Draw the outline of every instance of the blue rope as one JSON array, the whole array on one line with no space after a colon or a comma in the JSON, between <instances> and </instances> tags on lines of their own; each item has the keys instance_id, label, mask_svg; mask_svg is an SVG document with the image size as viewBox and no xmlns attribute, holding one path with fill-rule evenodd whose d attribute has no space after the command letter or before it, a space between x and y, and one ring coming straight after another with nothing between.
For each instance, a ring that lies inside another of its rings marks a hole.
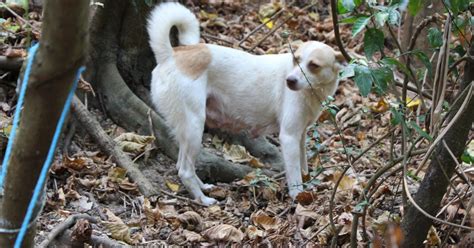
<instances>
[{"instance_id":1,"label":"blue rope","mask_svg":"<svg viewBox=\"0 0 474 248\"><path fill-rule=\"evenodd\" d=\"M78 69L78 70L72 86L66 100L55 130L49 150L41 171L26 213L14 245L15 248L21 248L22 243L28 229L37 201L43 190L50 166L54 157L54 153L65 121L69 111L71 102L81 74L85 70L85 66ZM21 110L25 94L34 56L39 46L37 43L30 49L29 54L28 63L26 68L24 77L17 106L15 113L13 125L10 136L2 167L2 172L0 176L0 185L3 189L3 184L6 173L7 166L12 147L13 142L19 121L19 117Z\"/></svg>"},{"instance_id":2,"label":"blue rope","mask_svg":"<svg viewBox=\"0 0 474 248\"><path fill-rule=\"evenodd\" d=\"M7 172L7 168L13 144L16 134L16 130L18 127L22 107L27 86L27 82L28 83L34 56L39 46L38 43L31 47L29 51L29 55L26 69L24 75L20 91L16 109L15 110L12 128L10 134L5 154L3 161L2 166L0 177L0 191L3 191L3 186L5 177Z\"/></svg>"}]
</instances>

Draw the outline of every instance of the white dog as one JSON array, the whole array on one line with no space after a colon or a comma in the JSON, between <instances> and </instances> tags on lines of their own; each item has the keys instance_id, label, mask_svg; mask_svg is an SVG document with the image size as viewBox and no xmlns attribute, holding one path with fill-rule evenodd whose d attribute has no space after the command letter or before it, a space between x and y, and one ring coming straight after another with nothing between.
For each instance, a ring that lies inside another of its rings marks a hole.
<instances>
[{"instance_id":1,"label":"white dog","mask_svg":"<svg viewBox=\"0 0 474 248\"><path fill-rule=\"evenodd\" d=\"M322 101L335 92L338 82L337 78L339 67L335 58L336 53L332 48L322 43L314 41L306 42L295 51L295 60L292 54L267 55L257 56L236 49L215 45L199 43L200 37L198 19L187 9L178 3L164 3L154 8L148 21L148 31L150 38L150 45L155 55L158 65L152 72L151 93L153 103L165 119L179 144L179 154L177 164L180 179L192 196L206 205L214 204L217 200L205 196L201 190L213 187L202 182L195 173L195 161L200 151L204 126L223 128L230 131L248 130L251 135L279 132L290 196L294 199L303 189L301 172L308 173L305 149L305 130L320 114ZM172 26L176 26L179 32L179 47L172 47L169 37Z\"/></svg>"}]
</instances>

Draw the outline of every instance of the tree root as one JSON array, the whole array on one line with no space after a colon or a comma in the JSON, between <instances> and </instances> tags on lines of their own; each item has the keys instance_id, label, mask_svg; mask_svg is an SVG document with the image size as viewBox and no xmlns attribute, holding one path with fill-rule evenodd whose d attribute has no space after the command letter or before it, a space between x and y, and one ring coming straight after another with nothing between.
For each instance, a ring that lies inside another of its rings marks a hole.
<instances>
[{"instance_id":1,"label":"tree root","mask_svg":"<svg viewBox=\"0 0 474 248\"><path fill-rule=\"evenodd\" d=\"M128 156L122 152L111 138L107 135L98 122L89 112L79 99L75 96L72 102L72 110L77 119L80 123L87 131L95 141L101 147L103 151L112 156L118 165L119 166L127 170L129 177L135 182L136 182L141 193L145 196L149 196L158 194L157 187L153 186L152 184L141 172L134 164Z\"/></svg>"}]
</instances>

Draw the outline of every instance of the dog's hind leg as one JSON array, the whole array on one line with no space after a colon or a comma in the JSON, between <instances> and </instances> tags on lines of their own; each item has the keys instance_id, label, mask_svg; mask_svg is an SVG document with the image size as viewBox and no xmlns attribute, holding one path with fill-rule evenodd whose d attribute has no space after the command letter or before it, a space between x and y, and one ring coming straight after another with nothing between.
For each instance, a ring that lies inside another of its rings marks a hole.
<instances>
[{"instance_id":1,"label":"dog's hind leg","mask_svg":"<svg viewBox=\"0 0 474 248\"><path fill-rule=\"evenodd\" d=\"M186 121L183 125L182 133L177 134L179 145L179 152L177 164L178 174L182 182L192 196L206 205L211 205L217 202L215 199L205 196L201 189L204 187L202 182L197 176L195 170L195 162L201 148L201 143L204 126L204 121L199 117L191 116L187 115Z\"/></svg>"}]
</instances>

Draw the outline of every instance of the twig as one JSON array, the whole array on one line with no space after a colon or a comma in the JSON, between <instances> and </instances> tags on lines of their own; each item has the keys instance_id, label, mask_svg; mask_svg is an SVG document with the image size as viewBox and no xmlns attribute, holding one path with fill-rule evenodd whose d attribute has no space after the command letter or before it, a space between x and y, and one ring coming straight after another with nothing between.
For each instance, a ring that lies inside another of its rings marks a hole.
<instances>
[{"instance_id":1,"label":"twig","mask_svg":"<svg viewBox=\"0 0 474 248\"><path fill-rule=\"evenodd\" d=\"M72 226L80 219L85 219L93 223L97 223L97 219L87 214L75 214L77 215L72 215L70 216L63 222L54 227L43 242L39 245L39 247L44 248L48 247L50 243Z\"/></svg>"},{"instance_id":2,"label":"twig","mask_svg":"<svg viewBox=\"0 0 474 248\"><path fill-rule=\"evenodd\" d=\"M400 157L395 159L385 166L376 171L376 172L369 180L364 188L363 193L359 200L359 204L362 199L370 200L373 194L376 190L382 183L382 182L376 187L372 191L372 193L368 194L369 191L376 182L378 178L379 178L386 172L392 168L399 163L403 161L404 157ZM351 229L351 247L354 239L355 241L357 237L357 231L358 219L361 215L361 213L354 212ZM425 153L428 149L422 149L407 153L409 157L419 155ZM367 206L364 206L364 212L367 208ZM397 169L394 171L398 171L401 167Z\"/></svg>"},{"instance_id":3,"label":"twig","mask_svg":"<svg viewBox=\"0 0 474 248\"><path fill-rule=\"evenodd\" d=\"M313 239L320 233L326 229L330 224L331 223L328 223L322 227L317 231L313 234L312 234L310 238L305 241L301 247L305 247L307 243Z\"/></svg>"},{"instance_id":4,"label":"twig","mask_svg":"<svg viewBox=\"0 0 474 248\"><path fill-rule=\"evenodd\" d=\"M407 176L407 164L405 160L403 163L403 181L404 189L405 193L413 207L414 207L421 213L426 217L434 221L440 222L440 223L454 227L460 228L472 231L474 231L474 227L470 227L450 222L443 220L433 216L427 212L416 203L408 189Z\"/></svg>"},{"instance_id":5,"label":"twig","mask_svg":"<svg viewBox=\"0 0 474 248\"><path fill-rule=\"evenodd\" d=\"M469 56L468 58L468 55L466 55L460 58L460 59L456 61L449 67L448 72L449 73L453 71L459 64L467 60L468 60Z\"/></svg>"},{"instance_id":6,"label":"twig","mask_svg":"<svg viewBox=\"0 0 474 248\"><path fill-rule=\"evenodd\" d=\"M162 189L160 189L160 192L171 197L190 203L203 207L207 207L207 206L196 200L195 200L185 197L177 195Z\"/></svg>"},{"instance_id":7,"label":"twig","mask_svg":"<svg viewBox=\"0 0 474 248\"><path fill-rule=\"evenodd\" d=\"M337 189L345 174L351 166L347 165L343 170L338 179L336 182L336 183L332 192L329 204L329 216L330 224L332 228L335 233L336 236L337 234L337 230L336 226L334 222L334 218L333 214L334 206L335 194L336 196Z\"/></svg>"},{"instance_id":8,"label":"twig","mask_svg":"<svg viewBox=\"0 0 474 248\"><path fill-rule=\"evenodd\" d=\"M284 8L281 9L270 17L270 18L261 24L259 25L242 39L242 40L239 41L238 46L241 46L243 42L244 42L252 35L263 27L268 23L280 15L286 9ZM288 7L292 6L295 2L296 1L291 1L293 2L289 3L287 7Z\"/></svg>"},{"instance_id":9,"label":"twig","mask_svg":"<svg viewBox=\"0 0 474 248\"><path fill-rule=\"evenodd\" d=\"M445 136L447 132L454 124L459 118L462 114L466 108L469 102L473 92L474 82L472 82L469 84L471 85L466 87L465 91L467 91L467 95L464 100L458 111L448 124L438 136L432 143L429 148L424 159L423 159L415 173L415 175L419 175L418 174L424 167L424 166L431 155L431 154L435 148L436 144ZM458 99L460 99L464 94L465 93L461 93Z\"/></svg>"},{"instance_id":10,"label":"twig","mask_svg":"<svg viewBox=\"0 0 474 248\"><path fill-rule=\"evenodd\" d=\"M268 33L262 38L253 46L251 47L249 51L252 51L257 47L277 30L284 25L287 21L293 17L293 15L291 15L286 18L285 18L283 22L282 22L278 25L275 27ZM308 5L301 9L303 11L310 8L311 7L315 5L315 3L312 3Z\"/></svg>"},{"instance_id":11,"label":"twig","mask_svg":"<svg viewBox=\"0 0 474 248\"><path fill-rule=\"evenodd\" d=\"M366 148L360 153L355 157L352 159L352 163L354 163L359 159L366 153L370 150L376 145L378 144L383 140L389 136L395 129L396 128L391 128L387 133L380 137Z\"/></svg>"},{"instance_id":12,"label":"twig","mask_svg":"<svg viewBox=\"0 0 474 248\"><path fill-rule=\"evenodd\" d=\"M331 12L333 24L333 27L335 36L335 40L338 47L340 51L344 57L347 62L350 62L352 59L345 49L341 39L340 36L339 28L338 23L337 11L336 0L332 0L330 1L331 7Z\"/></svg>"},{"instance_id":13,"label":"twig","mask_svg":"<svg viewBox=\"0 0 474 248\"><path fill-rule=\"evenodd\" d=\"M215 36L207 34L203 34L201 35L205 38L207 38L223 42L233 46L234 44L234 43L225 39Z\"/></svg>"}]
</instances>

